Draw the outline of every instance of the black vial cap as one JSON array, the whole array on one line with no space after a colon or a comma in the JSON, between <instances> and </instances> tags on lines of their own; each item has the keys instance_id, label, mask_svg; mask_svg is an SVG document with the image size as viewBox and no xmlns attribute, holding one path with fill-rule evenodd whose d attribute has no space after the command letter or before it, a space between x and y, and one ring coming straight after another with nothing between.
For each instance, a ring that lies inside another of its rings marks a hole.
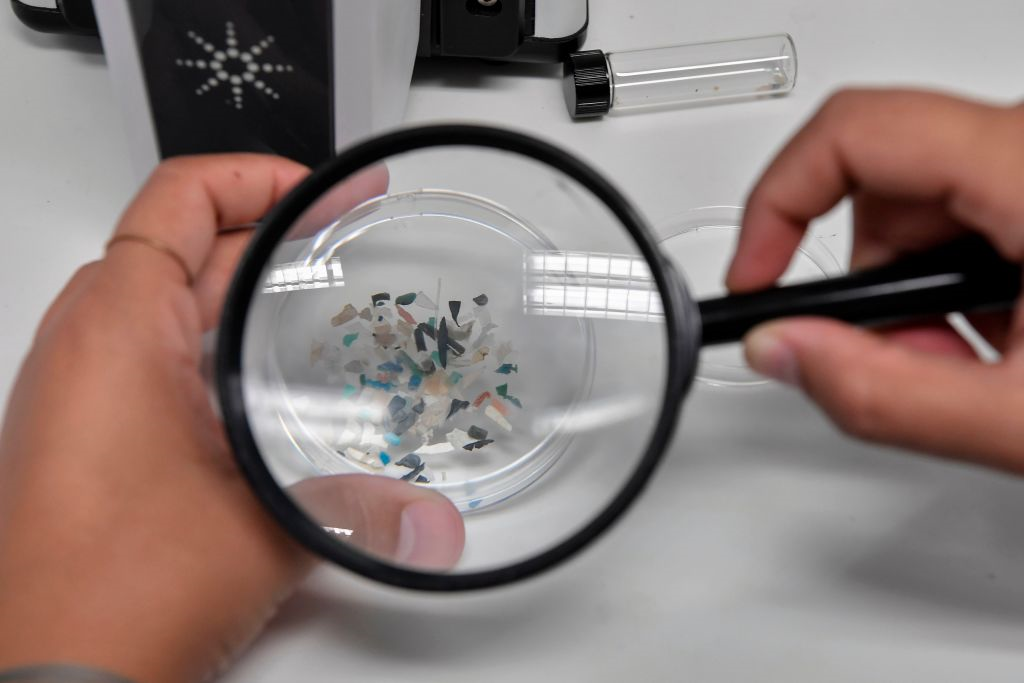
<instances>
[{"instance_id":1,"label":"black vial cap","mask_svg":"<svg viewBox=\"0 0 1024 683\"><path fill-rule=\"evenodd\" d=\"M571 54L565 62L564 71L563 87L569 112L575 119L602 116L610 111L612 102L612 87L611 76L605 54L599 50L591 50Z\"/></svg>"}]
</instances>

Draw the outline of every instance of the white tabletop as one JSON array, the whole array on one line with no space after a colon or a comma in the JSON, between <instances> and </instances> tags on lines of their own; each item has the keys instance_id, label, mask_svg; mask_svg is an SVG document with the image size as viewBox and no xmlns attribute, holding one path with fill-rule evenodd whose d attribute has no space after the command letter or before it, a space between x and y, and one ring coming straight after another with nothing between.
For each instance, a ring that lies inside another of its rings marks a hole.
<instances>
[{"instance_id":1,"label":"white tabletop","mask_svg":"<svg viewBox=\"0 0 1024 683\"><path fill-rule=\"evenodd\" d=\"M851 442L837 434L799 395L779 388L736 391L700 387L686 405L683 429L653 485L623 522L582 556L552 573L522 585L475 595L426 596L379 587L330 568L319 571L226 681L511 681L515 680L660 681L1018 681L1024 668L1024 488L1017 480ZM419 69L410 102L409 121L474 120L526 129L570 147L605 171L654 219L699 206L739 203L771 152L837 87L854 84L934 86L1007 102L1020 96L1024 7L1020 0L965 2L922 0L680 2L676 0L593 0L589 47L625 49L789 31L797 43L801 69L797 88L789 98L573 124L565 114L556 68L469 64L457 72L430 64ZM0 121L2 200L0 204L0 385L6 394L45 307L77 266L95 257L136 184L101 54L86 41L34 35L0 8ZM848 245L847 214L840 210L817 229L842 254Z\"/></svg>"}]
</instances>

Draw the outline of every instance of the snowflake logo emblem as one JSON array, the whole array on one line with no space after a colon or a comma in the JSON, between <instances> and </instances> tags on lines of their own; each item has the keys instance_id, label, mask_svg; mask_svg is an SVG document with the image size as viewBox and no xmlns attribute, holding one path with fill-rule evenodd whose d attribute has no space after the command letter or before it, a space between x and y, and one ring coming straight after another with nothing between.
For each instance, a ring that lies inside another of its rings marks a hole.
<instances>
[{"instance_id":1,"label":"snowflake logo emblem","mask_svg":"<svg viewBox=\"0 0 1024 683\"><path fill-rule=\"evenodd\" d=\"M245 107L245 90L247 86L276 100L280 100L280 93L263 80L273 74L294 72L290 64L264 61L264 54L275 42L274 35L269 35L247 49L241 50L233 21L225 24L225 47L218 47L194 31L188 31L187 36L206 53L205 58L189 59L176 59L176 67L193 70L209 75L196 90L196 95L203 96L223 86L231 88L231 98L225 101L240 111Z\"/></svg>"}]
</instances>

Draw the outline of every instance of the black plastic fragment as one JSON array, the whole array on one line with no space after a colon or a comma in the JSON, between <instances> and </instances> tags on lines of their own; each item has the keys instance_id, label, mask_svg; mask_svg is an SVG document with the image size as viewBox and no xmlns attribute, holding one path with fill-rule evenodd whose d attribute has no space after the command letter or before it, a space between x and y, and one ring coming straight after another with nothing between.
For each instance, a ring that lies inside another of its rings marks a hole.
<instances>
[{"instance_id":1,"label":"black plastic fragment","mask_svg":"<svg viewBox=\"0 0 1024 683\"><path fill-rule=\"evenodd\" d=\"M396 465L413 469L422 465L422 459L417 453L410 453L397 462Z\"/></svg>"},{"instance_id":2,"label":"black plastic fragment","mask_svg":"<svg viewBox=\"0 0 1024 683\"><path fill-rule=\"evenodd\" d=\"M401 477L401 481L411 481L419 477L425 468L425 465L421 464L407 474Z\"/></svg>"},{"instance_id":3,"label":"black plastic fragment","mask_svg":"<svg viewBox=\"0 0 1024 683\"><path fill-rule=\"evenodd\" d=\"M469 407L471 402L457 399L453 399L451 403L449 412L447 418L448 419L452 418L456 413Z\"/></svg>"},{"instance_id":4,"label":"black plastic fragment","mask_svg":"<svg viewBox=\"0 0 1024 683\"><path fill-rule=\"evenodd\" d=\"M468 433L469 437L477 441L486 439L488 434L487 430L475 425L474 425L469 428Z\"/></svg>"},{"instance_id":5,"label":"black plastic fragment","mask_svg":"<svg viewBox=\"0 0 1024 683\"><path fill-rule=\"evenodd\" d=\"M453 317L453 321L459 326L458 317L462 305L461 301L456 301L452 300L454 301L449 301L449 308Z\"/></svg>"},{"instance_id":6,"label":"black plastic fragment","mask_svg":"<svg viewBox=\"0 0 1024 683\"><path fill-rule=\"evenodd\" d=\"M398 395L392 397L391 401L389 402L388 409L391 416L393 418L397 417L399 413L403 411L407 404L407 400Z\"/></svg>"},{"instance_id":7,"label":"black plastic fragment","mask_svg":"<svg viewBox=\"0 0 1024 683\"><path fill-rule=\"evenodd\" d=\"M448 334L446 318L442 317L437 334L437 339L438 353L441 367L446 369L449 343L450 342Z\"/></svg>"},{"instance_id":8,"label":"black plastic fragment","mask_svg":"<svg viewBox=\"0 0 1024 683\"><path fill-rule=\"evenodd\" d=\"M474 303L475 303L479 306L486 306L489 300L486 294L481 294L473 299Z\"/></svg>"},{"instance_id":9,"label":"black plastic fragment","mask_svg":"<svg viewBox=\"0 0 1024 683\"><path fill-rule=\"evenodd\" d=\"M379 293L371 296L371 300L374 306L383 306L385 301L390 301L391 297L389 293Z\"/></svg>"}]
</instances>

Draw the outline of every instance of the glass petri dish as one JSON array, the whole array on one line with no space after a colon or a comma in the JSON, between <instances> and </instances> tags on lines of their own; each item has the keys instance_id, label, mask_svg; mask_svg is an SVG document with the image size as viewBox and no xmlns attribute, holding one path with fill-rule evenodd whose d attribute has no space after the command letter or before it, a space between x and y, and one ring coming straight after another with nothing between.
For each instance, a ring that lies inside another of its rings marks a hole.
<instances>
[{"instance_id":1,"label":"glass petri dish","mask_svg":"<svg viewBox=\"0 0 1024 683\"><path fill-rule=\"evenodd\" d=\"M309 239L291 242L292 254L269 275L264 290L276 295L261 298L253 313L254 324L266 332L259 355L268 384L253 401L260 437L274 455L270 463L276 477L287 484L311 477L340 474L373 474L408 480L443 493L463 512L482 510L522 492L553 466L568 448L572 436L558 428L540 433L524 427L538 422L539 398L576 388L569 404L587 399L594 377L595 345L589 320L566 320L560 327L560 342L579 351L575 363L542 368L520 363L520 359L548 355L534 347L544 342L539 335L504 338L523 315L523 300L506 283L523 272L508 273L495 264L485 279L477 269L460 282L457 277L438 280L435 265L421 258L437 241L453 245L446 252L454 259L486 254L497 264L522 266L522 254L550 251L554 246L536 229L498 204L466 193L425 189L370 200ZM448 335L466 351L443 362L414 353L382 353L382 346L411 348L417 330L413 316L434 328L446 317ZM491 415L489 423L505 424L510 431L497 440L480 430L470 413L485 405L514 405L517 409ZM415 427L398 435L379 426L410 410L416 413ZM466 458L463 443L476 439L482 447ZM445 432L417 429L437 423ZM346 254L343 271L338 253Z\"/></svg>"},{"instance_id":2,"label":"glass petri dish","mask_svg":"<svg viewBox=\"0 0 1024 683\"><path fill-rule=\"evenodd\" d=\"M711 206L693 209L673 217L659 224L660 248L677 267L697 301L727 295L724 279L738 240L744 207L732 206ZM751 370L745 361L741 343L707 347L702 350L696 378L701 384L718 387L752 387L767 384L769 380ZM801 245L789 268L779 281L784 285L838 276L843 271L834 254L819 238L808 236Z\"/></svg>"}]
</instances>

